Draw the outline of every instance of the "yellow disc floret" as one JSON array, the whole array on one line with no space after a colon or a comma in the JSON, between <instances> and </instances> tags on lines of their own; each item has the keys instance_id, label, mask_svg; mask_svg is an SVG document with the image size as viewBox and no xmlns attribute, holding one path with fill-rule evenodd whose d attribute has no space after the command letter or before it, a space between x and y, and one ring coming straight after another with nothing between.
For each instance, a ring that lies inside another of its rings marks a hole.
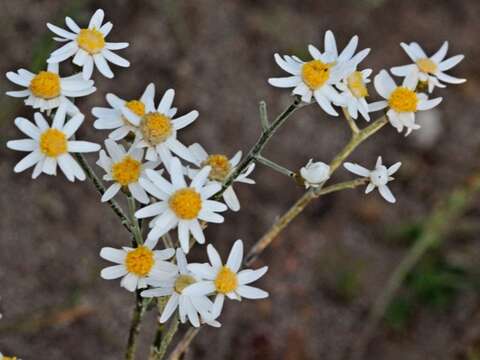
<instances>
[{"instance_id":1,"label":"yellow disc floret","mask_svg":"<svg viewBox=\"0 0 480 360\"><path fill-rule=\"evenodd\" d=\"M330 72L331 64L326 64L319 60L313 60L305 63L302 67L302 77L304 81L310 89L315 90L319 88L324 85L329 78Z\"/></svg>"},{"instance_id":2,"label":"yellow disc floret","mask_svg":"<svg viewBox=\"0 0 480 360\"><path fill-rule=\"evenodd\" d=\"M188 286L194 283L196 283L196 281L192 276L188 275L180 275L176 280L174 284L174 288L175 290L178 294L182 294L183 290Z\"/></svg>"},{"instance_id":3,"label":"yellow disc floret","mask_svg":"<svg viewBox=\"0 0 480 360\"><path fill-rule=\"evenodd\" d=\"M348 86L353 95L358 98L363 98L367 96L368 96L368 92L367 88L363 79L362 73L360 71L356 71L352 73L352 74L348 76L347 81Z\"/></svg>"},{"instance_id":4,"label":"yellow disc floret","mask_svg":"<svg viewBox=\"0 0 480 360\"><path fill-rule=\"evenodd\" d=\"M145 140L149 142L150 144L155 145L159 144L165 141L172 133L172 126L170 118L164 115L157 112L151 112L144 115L140 123L140 129Z\"/></svg>"},{"instance_id":5,"label":"yellow disc floret","mask_svg":"<svg viewBox=\"0 0 480 360\"><path fill-rule=\"evenodd\" d=\"M29 87L34 96L45 99L50 99L55 98L59 96L61 92L60 78L58 74L48 71L40 71L31 81Z\"/></svg>"},{"instance_id":6,"label":"yellow disc floret","mask_svg":"<svg viewBox=\"0 0 480 360\"><path fill-rule=\"evenodd\" d=\"M223 266L218 273L214 282L217 292L224 294L230 293L235 290L238 286L238 281L237 276L228 266Z\"/></svg>"},{"instance_id":7,"label":"yellow disc floret","mask_svg":"<svg viewBox=\"0 0 480 360\"><path fill-rule=\"evenodd\" d=\"M126 186L131 183L137 182L140 176L141 170L141 163L133 158L129 155L126 155L122 160L118 162L113 164L112 169L112 176L114 180L123 186Z\"/></svg>"},{"instance_id":8,"label":"yellow disc floret","mask_svg":"<svg viewBox=\"0 0 480 360\"><path fill-rule=\"evenodd\" d=\"M437 70L437 64L429 58L422 58L418 60L417 59L416 63L419 68L422 72L427 73L434 74Z\"/></svg>"},{"instance_id":9,"label":"yellow disc floret","mask_svg":"<svg viewBox=\"0 0 480 360\"><path fill-rule=\"evenodd\" d=\"M49 157L57 157L67 152L68 148L68 143L66 135L61 131L54 128L50 128L41 134L39 141L40 151L45 155Z\"/></svg>"},{"instance_id":10,"label":"yellow disc floret","mask_svg":"<svg viewBox=\"0 0 480 360\"><path fill-rule=\"evenodd\" d=\"M191 220L197 217L202 207L202 202L200 194L192 188L183 188L173 193L169 200L169 205L172 210L178 218L186 220Z\"/></svg>"},{"instance_id":11,"label":"yellow disc floret","mask_svg":"<svg viewBox=\"0 0 480 360\"><path fill-rule=\"evenodd\" d=\"M203 166L209 165L212 168L208 178L211 180L218 181L223 181L227 177L231 170L231 165L228 159L225 155L219 154L212 154L200 165Z\"/></svg>"},{"instance_id":12,"label":"yellow disc floret","mask_svg":"<svg viewBox=\"0 0 480 360\"><path fill-rule=\"evenodd\" d=\"M128 272L142 277L148 275L152 268L155 262L154 257L153 251L148 248L144 246L139 246L139 247L127 253L125 261L125 265Z\"/></svg>"},{"instance_id":13,"label":"yellow disc floret","mask_svg":"<svg viewBox=\"0 0 480 360\"><path fill-rule=\"evenodd\" d=\"M397 112L415 112L417 108L418 100L416 93L412 90L405 87L397 87L391 94L388 100L389 106Z\"/></svg>"},{"instance_id":14,"label":"yellow disc floret","mask_svg":"<svg viewBox=\"0 0 480 360\"><path fill-rule=\"evenodd\" d=\"M132 111L136 115L141 117L145 115L145 107L144 103L138 100L133 100L126 102L125 106Z\"/></svg>"},{"instance_id":15,"label":"yellow disc floret","mask_svg":"<svg viewBox=\"0 0 480 360\"><path fill-rule=\"evenodd\" d=\"M91 29L81 29L77 37L77 42L79 47L84 50L90 54L96 54L102 51L105 46L105 39L103 33L95 28Z\"/></svg>"}]
</instances>

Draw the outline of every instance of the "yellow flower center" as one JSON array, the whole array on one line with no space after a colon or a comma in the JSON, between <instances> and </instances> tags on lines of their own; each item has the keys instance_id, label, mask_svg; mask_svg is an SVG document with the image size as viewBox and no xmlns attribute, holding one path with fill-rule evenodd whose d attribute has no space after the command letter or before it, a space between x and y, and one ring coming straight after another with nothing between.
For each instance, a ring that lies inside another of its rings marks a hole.
<instances>
[{"instance_id":1,"label":"yellow flower center","mask_svg":"<svg viewBox=\"0 0 480 360\"><path fill-rule=\"evenodd\" d=\"M331 64L326 64L319 60L313 60L305 63L302 67L302 77L304 81L309 87L310 89L315 90L319 88L324 85L329 78Z\"/></svg>"},{"instance_id":2,"label":"yellow flower center","mask_svg":"<svg viewBox=\"0 0 480 360\"><path fill-rule=\"evenodd\" d=\"M238 282L237 275L231 269L226 266L223 266L218 273L214 282L217 292L224 294L230 293L235 290L238 286Z\"/></svg>"},{"instance_id":3,"label":"yellow flower center","mask_svg":"<svg viewBox=\"0 0 480 360\"><path fill-rule=\"evenodd\" d=\"M3 360L17 360L17 358L15 357L10 357L4 356L0 359Z\"/></svg>"},{"instance_id":4,"label":"yellow flower center","mask_svg":"<svg viewBox=\"0 0 480 360\"><path fill-rule=\"evenodd\" d=\"M157 112L151 112L144 115L140 123L140 129L145 140L154 145L160 144L166 140L172 133L172 126L170 118L164 115Z\"/></svg>"},{"instance_id":5,"label":"yellow flower center","mask_svg":"<svg viewBox=\"0 0 480 360\"><path fill-rule=\"evenodd\" d=\"M141 117L145 115L145 107L144 103L138 100L133 100L126 102L125 106L132 111L136 115Z\"/></svg>"},{"instance_id":6,"label":"yellow flower center","mask_svg":"<svg viewBox=\"0 0 480 360\"><path fill-rule=\"evenodd\" d=\"M61 92L60 79L59 75L55 73L48 71L40 71L31 81L29 87L34 96L45 99L51 99L59 96Z\"/></svg>"},{"instance_id":7,"label":"yellow flower center","mask_svg":"<svg viewBox=\"0 0 480 360\"><path fill-rule=\"evenodd\" d=\"M353 95L358 98L362 98L368 96L368 91L363 79L362 73L359 71L355 71L350 75L348 76L347 81L348 86Z\"/></svg>"},{"instance_id":8,"label":"yellow flower center","mask_svg":"<svg viewBox=\"0 0 480 360\"><path fill-rule=\"evenodd\" d=\"M178 190L170 197L169 201L169 205L173 212L181 219L190 220L196 218L202 207L202 202L200 194L192 188L184 188L179 190Z\"/></svg>"},{"instance_id":9,"label":"yellow flower center","mask_svg":"<svg viewBox=\"0 0 480 360\"><path fill-rule=\"evenodd\" d=\"M144 246L140 246L137 248L127 253L125 264L128 272L142 277L147 276L155 263L153 251L148 248Z\"/></svg>"},{"instance_id":10,"label":"yellow flower center","mask_svg":"<svg viewBox=\"0 0 480 360\"><path fill-rule=\"evenodd\" d=\"M416 63L419 68L422 72L427 73L434 74L437 70L437 65L435 62L428 58L423 58L418 60L417 59Z\"/></svg>"},{"instance_id":11,"label":"yellow flower center","mask_svg":"<svg viewBox=\"0 0 480 360\"><path fill-rule=\"evenodd\" d=\"M112 176L114 180L123 186L125 186L131 183L137 182L140 176L141 170L141 163L133 158L129 154L120 161L112 165Z\"/></svg>"},{"instance_id":12,"label":"yellow flower center","mask_svg":"<svg viewBox=\"0 0 480 360\"><path fill-rule=\"evenodd\" d=\"M227 177L231 170L231 165L228 159L225 155L217 154L211 154L201 165L202 167L208 165L212 168L209 176L209 180L222 181Z\"/></svg>"},{"instance_id":13,"label":"yellow flower center","mask_svg":"<svg viewBox=\"0 0 480 360\"><path fill-rule=\"evenodd\" d=\"M96 54L100 52L105 46L105 39L103 34L95 28L93 29L81 29L77 37L78 46L90 54Z\"/></svg>"},{"instance_id":14,"label":"yellow flower center","mask_svg":"<svg viewBox=\"0 0 480 360\"><path fill-rule=\"evenodd\" d=\"M397 112L415 112L417 109L418 99L416 93L412 90L405 87L397 87L391 94L388 101L390 107Z\"/></svg>"},{"instance_id":15,"label":"yellow flower center","mask_svg":"<svg viewBox=\"0 0 480 360\"><path fill-rule=\"evenodd\" d=\"M180 275L175 282L174 286L175 290L178 294L181 294L186 287L194 283L196 283L196 281L192 276L186 275Z\"/></svg>"},{"instance_id":16,"label":"yellow flower center","mask_svg":"<svg viewBox=\"0 0 480 360\"><path fill-rule=\"evenodd\" d=\"M59 130L54 128L50 128L41 134L39 142L41 152L45 155L49 157L56 157L63 154L67 152L68 148L68 142L66 136L63 132Z\"/></svg>"}]
</instances>

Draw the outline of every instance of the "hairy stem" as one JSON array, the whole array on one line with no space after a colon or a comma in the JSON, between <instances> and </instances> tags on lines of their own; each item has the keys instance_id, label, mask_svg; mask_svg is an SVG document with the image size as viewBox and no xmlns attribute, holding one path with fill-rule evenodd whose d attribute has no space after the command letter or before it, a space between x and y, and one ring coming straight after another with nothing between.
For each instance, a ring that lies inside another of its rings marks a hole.
<instances>
[{"instance_id":1,"label":"hairy stem","mask_svg":"<svg viewBox=\"0 0 480 360\"><path fill-rule=\"evenodd\" d=\"M256 161L276 171L289 177L295 178L296 173L278 164L273 161L266 158L260 155L256 155Z\"/></svg>"},{"instance_id":2,"label":"hairy stem","mask_svg":"<svg viewBox=\"0 0 480 360\"><path fill-rule=\"evenodd\" d=\"M153 356L151 356L150 360L160 360L164 358L166 354L169 345L178 329L179 324L178 315L177 313L172 320L168 329L164 334L161 339L160 344L156 346L152 352Z\"/></svg>"},{"instance_id":3,"label":"hairy stem","mask_svg":"<svg viewBox=\"0 0 480 360\"><path fill-rule=\"evenodd\" d=\"M76 153L75 156L79 163L79 164L84 171L86 175L93 183L99 193L103 196L106 190L101 180L90 166L82 153ZM115 200L112 199L108 201L110 206L113 211L119 218L123 226L130 232L132 232L130 221L120 206Z\"/></svg>"},{"instance_id":4,"label":"hairy stem","mask_svg":"<svg viewBox=\"0 0 480 360\"><path fill-rule=\"evenodd\" d=\"M136 208L136 204L135 200L132 195L128 195L127 197L129 212L130 219L131 223L131 227L133 238L133 246L136 247L143 244L143 238L141 229L139 225L138 219L135 216Z\"/></svg>"},{"instance_id":5,"label":"hairy stem","mask_svg":"<svg viewBox=\"0 0 480 360\"><path fill-rule=\"evenodd\" d=\"M145 313L149 300L142 300L138 291L137 290L136 297L136 301L132 316L132 317L127 344L127 347L125 355L125 360L134 360L135 356L138 334L139 336L140 330L141 322Z\"/></svg>"}]
</instances>

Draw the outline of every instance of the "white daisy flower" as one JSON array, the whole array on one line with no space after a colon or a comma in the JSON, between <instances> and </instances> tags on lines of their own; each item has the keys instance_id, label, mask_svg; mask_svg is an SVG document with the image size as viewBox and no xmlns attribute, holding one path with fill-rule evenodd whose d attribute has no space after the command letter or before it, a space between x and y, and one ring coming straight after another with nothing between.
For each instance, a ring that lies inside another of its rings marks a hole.
<instances>
[{"instance_id":1,"label":"white daisy flower","mask_svg":"<svg viewBox=\"0 0 480 360\"><path fill-rule=\"evenodd\" d=\"M357 164L348 162L344 163L344 167L349 171L357 175L364 177L368 177L370 180L365 192L367 194L369 193L377 187L382 197L387 201L391 203L395 203L396 199L390 190L387 185L388 182L395 179L391 176L401 167L401 162L398 162L388 168L382 164L382 160L381 156L379 156L376 163L374 170L369 170Z\"/></svg>"},{"instance_id":2,"label":"white daisy flower","mask_svg":"<svg viewBox=\"0 0 480 360\"><path fill-rule=\"evenodd\" d=\"M148 169L146 171L147 178L140 178L139 182L144 188L148 192L161 201L138 210L135 215L138 218L156 217L151 223L152 228L148 235L149 239L157 240L163 235L178 225L178 236L182 249L186 254L189 250L189 236L190 232L198 243L202 244L206 241L199 221L223 223L224 217L216 213L226 211L228 207L217 201L208 199L220 190L221 186L215 183L206 184L211 167L206 165L194 178L188 187L185 181L183 168L178 158L173 158L170 165L167 169L170 174L171 183L164 179L158 172Z\"/></svg>"},{"instance_id":3,"label":"white daisy flower","mask_svg":"<svg viewBox=\"0 0 480 360\"><path fill-rule=\"evenodd\" d=\"M330 166L322 162L313 162L313 159L310 159L306 165L300 169L300 174L304 180L305 186L308 190L309 187L317 187L329 179L330 175Z\"/></svg>"},{"instance_id":4,"label":"white daisy flower","mask_svg":"<svg viewBox=\"0 0 480 360\"><path fill-rule=\"evenodd\" d=\"M325 52L321 53L315 46L309 45L308 49L313 60L305 62L296 57L284 56L283 58L278 54L274 55L275 60L281 68L292 75L288 77L278 78L271 78L267 81L273 86L283 88L287 88L294 87L292 93L301 96L303 102L309 103L313 96L322 109L329 114L334 116L338 116L336 110L332 107L332 103L339 106L344 105L344 100L334 87L344 78L351 74L359 63L368 55L370 49L363 50L354 56L355 51L358 43L358 36L354 36L344 50L338 54L335 38L331 31L327 31L325 35Z\"/></svg>"},{"instance_id":5,"label":"white daisy flower","mask_svg":"<svg viewBox=\"0 0 480 360\"><path fill-rule=\"evenodd\" d=\"M371 83L369 77L372 72L371 68L360 71L354 71L340 82L336 87L341 91L341 95L344 99L345 106L349 114L353 119L357 119L359 113L368 121L370 121L369 108L366 98L369 94L366 84Z\"/></svg>"},{"instance_id":6,"label":"white daisy flower","mask_svg":"<svg viewBox=\"0 0 480 360\"><path fill-rule=\"evenodd\" d=\"M147 160L155 161L160 157L165 167L168 167L172 158L172 152L185 160L193 163L194 159L188 148L176 139L177 135L177 131L189 125L196 120L199 114L198 111L194 110L173 120L172 115L176 113L176 109L172 107L175 91L172 89L167 90L163 96L157 108L155 108L154 101L154 86L148 87L142 98L145 108L144 114L136 113L124 104L118 103L121 107L122 114L136 129L135 135L136 135L135 141L140 148L147 148L146 157Z\"/></svg>"},{"instance_id":7,"label":"white daisy flower","mask_svg":"<svg viewBox=\"0 0 480 360\"><path fill-rule=\"evenodd\" d=\"M427 83L428 87L428 92L432 92L435 86L442 88L446 87L442 82L453 84L465 83L466 79L458 78L445 74L444 72L452 68L462 61L465 55L456 55L444 60L448 49L448 43L446 40L438 51L430 57L426 55L425 51L415 41L409 44L401 43L403 49L414 63L409 65L399 66L391 68L391 72L395 75L404 77L413 72L415 76L416 85L419 81Z\"/></svg>"},{"instance_id":8,"label":"white daisy flower","mask_svg":"<svg viewBox=\"0 0 480 360\"><path fill-rule=\"evenodd\" d=\"M414 73L410 73L407 77L404 78L402 86L397 86L392 78L386 70L381 70L379 74L375 76L374 81L375 88L379 95L386 99L378 102L370 103L369 108L370 112L379 110L388 107L387 116L390 123L401 133L405 126L407 130L405 136L408 136L412 131L420 128L420 125L415 123L415 112L432 109L442 101L441 97L429 99L427 95L423 93L419 93L415 92L417 81Z\"/></svg>"},{"instance_id":9,"label":"white daisy flower","mask_svg":"<svg viewBox=\"0 0 480 360\"><path fill-rule=\"evenodd\" d=\"M94 127L100 130L109 129L115 129L109 134L109 138L118 141L124 138L131 133L136 134L139 130L139 126L131 123L122 113L122 108L126 107L135 114L142 117L146 114L146 99L150 98L154 99L155 88L153 82L146 87L146 88L139 100L134 99L127 101L120 98L113 94L107 94L106 99L111 107L95 107L92 109L92 113L97 119L94 123ZM171 119L176 113L177 109L172 107L168 115Z\"/></svg>"},{"instance_id":10,"label":"white daisy flower","mask_svg":"<svg viewBox=\"0 0 480 360\"><path fill-rule=\"evenodd\" d=\"M161 250L152 250L155 246L155 242L151 240L147 240L144 244L135 248L125 247L119 249L108 247L101 248L100 257L117 264L103 269L100 274L103 279L110 280L122 277L120 285L129 291L133 292L135 290L147 287L148 278L151 277L159 281L165 281L176 276L177 270L177 266L166 260L170 259L175 253L174 249L170 248Z\"/></svg>"},{"instance_id":11,"label":"white daisy flower","mask_svg":"<svg viewBox=\"0 0 480 360\"><path fill-rule=\"evenodd\" d=\"M221 185L239 163L243 153L239 150L230 160L226 155L220 154L213 154L209 155L200 144L196 143L189 146L188 148L195 159L195 164L200 167L208 166L212 167L208 177L211 182ZM222 194L224 200L226 204L231 210L236 211L240 210L240 204L237 196L232 186L228 186ZM233 180L236 182L240 182L250 184L255 184L254 180L248 178L254 169L256 164L252 164ZM198 169L192 169L188 168L188 175L192 178L196 176L200 170Z\"/></svg>"},{"instance_id":12,"label":"white daisy flower","mask_svg":"<svg viewBox=\"0 0 480 360\"><path fill-rule=\"evenodd\" d=\"M206 295L196 296L185 295L183 291L186 287L199 281L200 279L187 269L188 264L184 252L179 247L176 251L176 259L177 265L175 275L167 280L158 280L154 278L149 279L147 283L154 288L142 291L141 297L159 297L170 296L159 319L160 324L168 321L178 307L180 322L185 323L188 317L189 322L195 327L199 327L202 319L209 319L213 316L210 313L213 307L212 303ZM214 325L216 322L209 320L201 322L212 322Z\"/></svg>"},{"instance_id":13,"label":"white daisy flower","mask_svg":"<svg viewBox=\"0 0 480 360\"><path fill-rule=\"evenodd\" d=\"M83 97L91 94L96 91L93 80L84 80L80 74L78 74L62 78L59 75L59 71L58 64L48 64L47 70L36 74L24 69L20 69L16 72L10 72L6 73L6 77L12 82L20 86L28 88L24 90L6 92L7 95L14 97L26 97L25 104L41 111L47 111L59 107L61 103L66 103L68 113L73 115L80 111L69 98Z\"/></svg>"},{"instance_id":14,"label":"white daisy flower","mask_svg":"<svg viewBox=\"0 0 480 360\"><path fill-rule=\"evenodd\" d=\"M266 266L256 270L247 269L239 271L242 263L243 255L243 241L237 240L234 244L227 259L227 263L224 266L219 255L211 243L207 247L207 251L210 264L206 263L200 264L200 263L188 265L188 269L194 274L204 280L191 285L184 289L184 293L193 296L198 296L212 294L216 294L217 308L211 311L216 315L220 313L223 306L224 297L234 300L241 300L243 297L249 299L260 299L268 297L268 293L260 289L247 285L262 277L267 271L269 267Z\"/></svg>"},{"instance_id":15,"label":"white daisy flower","mask_svg":"<svg viewBox=\"0 0 480 360\"><path fill-rule=\"evenodd\" d=\"M78 113L65 123L66 113L65 105L61 105L58 109L56 113L51 127L47 122L43 116L39 113L34 113L35 124L24 118L19 117L15 119L15 125L25 134L31 139L12 140L7 142L7 147L14 150L27 152L31 152L25 157L15 166L14 171L18 173L23 171L35 165L32 176L32 178L38 177L42 172L49 175L56 175L57 164L68 179L73 182L76 178L83 181L86 177L84 172L69 153L78 153L95 152L100 149L100 145L90 142L85 141L67 140L73 136L84 120L84 114Z\"/></svg>"},{"instance_id":16,"label":"white daisy flower","mask_svg":"<svg viewBox=\"0 0 480 360\"><path fill-rule=\"evenodd\" d=\"M136 200L143 204L149 204L149 197L139 182L140 177L145 176L145 169L153 169L159 165L159 162L150 162L142 163L142 160L144 151L133 146L126 152L123 146L116 143L110 139L105 140L105 147L108 151L101 150L97 164L105 170L106 174L102 179L115 182L106 191L102 197L101 201L106 202L112 198L123 188L128 190Z\"/></svg>"},{"instance_id":17,"label":"white daisy flower","mask_svg":"<svg viewBox=\"0 0 480 360\"><path fill-rule=\"evenodd\" d=\"M104 17L104 10L98 9L91 18L89 23L88 28L80 28L74 20L69 17L65 18L66 24L70 31L65 30L47 22L47 27L54 33L60 37L54 37L54 40L67 43L51 53L47 61L49 63L59 63L73 56L73 63L83 68L82 74L84 79L90 79L93 71L94 64L101 74L108 78L113 78L114 76L107 61L121 67L129 67L131 63L113 52L113 51L123 49L130 45L125 42L106 42L106 38L112 29L113 25L110 21L102 25Z\"/></svg>"}]
</instances>

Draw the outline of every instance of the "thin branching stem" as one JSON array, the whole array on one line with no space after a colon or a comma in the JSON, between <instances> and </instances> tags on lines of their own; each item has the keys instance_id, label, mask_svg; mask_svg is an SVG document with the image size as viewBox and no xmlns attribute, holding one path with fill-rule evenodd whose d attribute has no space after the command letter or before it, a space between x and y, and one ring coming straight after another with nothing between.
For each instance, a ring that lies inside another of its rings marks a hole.
<instances>
[{"instance_id":1,"label":"thin branching stem","mask_svg":"<svg viewBox=\"0 0 480 360\"><path fill-rule=\"evenodd\" d=\"M265 101L261 100L259 104L260 121L261 123L262 131L268 131L269 127L270 127L268 117L267 109Z\"/></svg>"},{"instance_id":2,"label":"thin branching stem","mask_svg":"<svg viewBox=\"0 0 480 360\"><path fill-rule=\"evenodd\" d=\"M201 327L197 328L190 328L184 335L181 340L175 347L168 358L168 360L180 360L182 355L183 354L184 354L197 334L198 334L201 329Z\"/></svg>"},{"instance_id":3,"label":"thin branching stem","mask_svg":"<svg viewBox=\"0 0 480 360\"><path fill-rule=\"evenodd\" d=\"M346 107L342 107L342 110L345 118L353 134L356 134L360 132L360 130L357 125L355 121L350 115L347 108Z\"/></svg>"},{"instance_id":4,"label":"thin branching stem","mask_svg":"<svg viewBox=\"0 0 480 360\"><path fill-rule=\"evenodd\" d=\"M132 317L127 344L127 348L125 354L125 360L134 360L135 358L136 349L138 336L140 332L141 322L145 314L148 304L151 301L148 299L142 299L139 292L138 290L136 293L136 301L132 316Z\"/></svg>"},{"instance_id":5,"label":"thin branching stem","mask_svg":"<svg viewBox=\"0 0 480 360\"><path fill-rule=\"evenodd\" d=\"M259 154L259 155L256 156L256 161L276 171L289 177L295 178L296 173L278 164L273 161L266 158Z\"/></svg>"},{"instance_id":6,"label":"thin branching stem","mask_svg":"<svg viewBox=\"0 0 480 360\"><path fill-rule=\"evenodd\" d=\"M138 220L135 216L136 208L136 202L132 195L128 195L127 197L129 212L130 219L131 223L131 227L133 238L133 243L134 247L136 247L143 244L143 238L141 229Z\"/></svg>"}]
</instances>

